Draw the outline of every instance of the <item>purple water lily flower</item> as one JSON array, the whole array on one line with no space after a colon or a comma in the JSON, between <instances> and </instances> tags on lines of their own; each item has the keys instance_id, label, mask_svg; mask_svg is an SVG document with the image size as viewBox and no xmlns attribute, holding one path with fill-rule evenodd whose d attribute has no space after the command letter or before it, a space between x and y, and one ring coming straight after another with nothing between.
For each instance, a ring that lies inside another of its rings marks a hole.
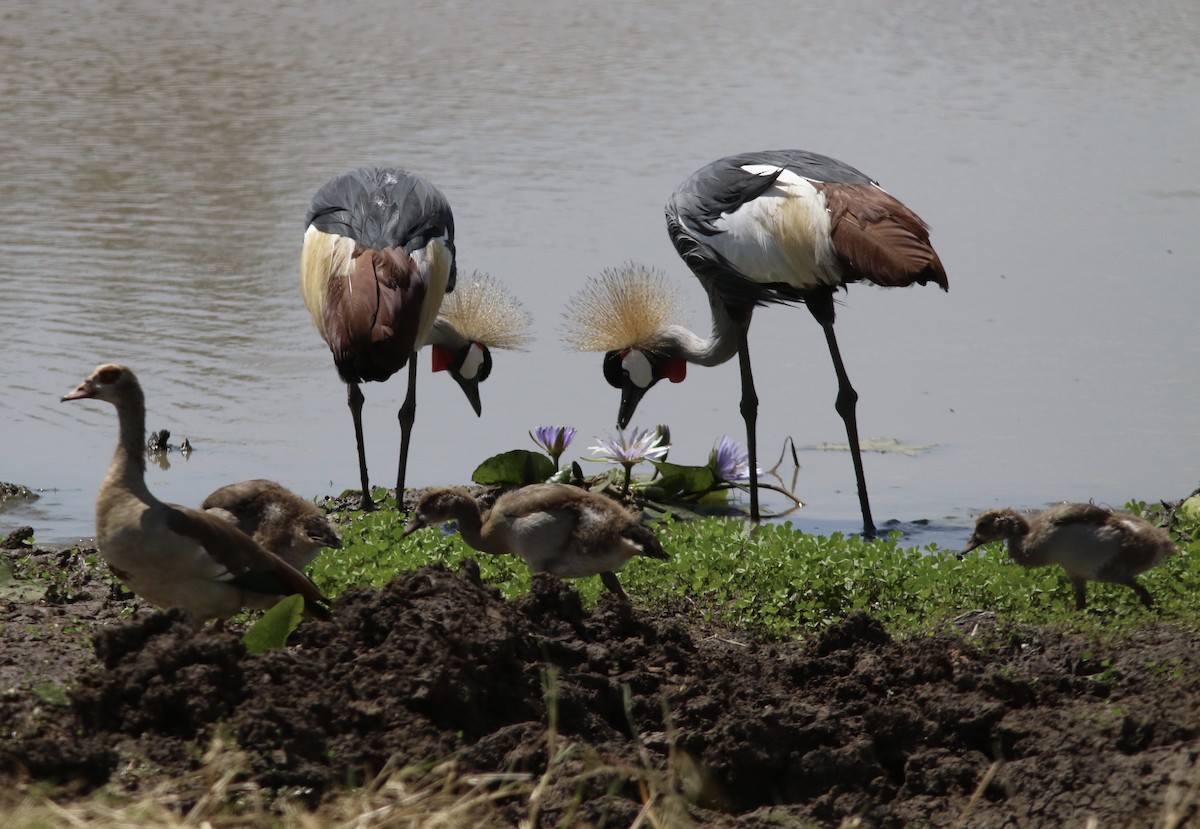
<instances>
[{"instance_id":1,"label":"purple water lily flower","mask_svg":"<svg viewBox=\"0 0 1200 829\"><path fill-rule=\"evenodd\" d=\"M735 441L726 436L722 436L711 452L709 459L709 466L718 480L731 483L738 483L748 481L750 477L750 471L748 453Z\"/></svg>"},{"instance_id":2,"label":"purple water lily flower","mask_svg":"<svg viewBox=\"0 0 1200 829\"><path fill-rule=\"evenodd\" d=\"M560 457L573 440L578 431L574 427L566 426L538 426L534 431L529 433L534 442L544 449L554 462L556 471L558 470Z\"/></svg>"}]
</instances>

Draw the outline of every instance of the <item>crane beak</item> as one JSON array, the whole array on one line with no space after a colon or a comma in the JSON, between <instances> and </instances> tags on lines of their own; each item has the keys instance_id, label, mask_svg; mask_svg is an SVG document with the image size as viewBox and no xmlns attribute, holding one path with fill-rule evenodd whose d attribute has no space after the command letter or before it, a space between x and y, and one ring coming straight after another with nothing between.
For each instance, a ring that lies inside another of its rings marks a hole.
<instances>
[{"instance_id":1,"label":"crane beak","mask_svg":"<svg viewBox=\"0 0 1200 829\"><path fill-rule=\"evenodd\" d=\"M477 416L481 416L481 403L478 385L490 375L492 364L490 352L482 343L471 342L453 354L441 345L432 346L432 371L447 371L463 391Z\"/></svg>"},{"instance_id":2,"label":"crane beak","mask_svg":"<svg viewBox=\"0 0 1200 829\"><path fill-rule=\"evenodd\" d=\"M627 427L633 416L638 404L648 389L639 386L627 379L622 385L622 393L617 422L618 428L623 429Z\"/></svg>"},{"instance_id":3,"label":"crane beak","mask_svg":"<svg viewBox=\"0 0 1200 829\"><path fill-rule=\"evenodd\" d=\"M479 387L479 381L477 378L471 379L466 378L455 372L451 372L451 375L458 384L467 398L477 416L481 416L481 401Z\"/></svg>"},{"instance_id":4,"label":"crane beak","mask_svg":"<svg viewBox=\"0 0 1200 829\"><path fill-rule=\"evenodd\" d=\"M618 428L623 429L627 427L642 397L662 376L656 376L655 365L646 353L636 348L631 348L620 351L611 351L606 354L604 360L604 377L611 386L621 389L622 395L617 421Z\"/></svg>"},{"instance_id":5,"label":"crane beak","mask_svg":"<svg viewBox=\"0 0 1200 829\"><path fill-rule=\"evenodd\" d=\"M402 534L402 537L406 537L421 529L425 528L428 525L422 520L418 514L414 513L412 518Z\"/></svg>"}]
</instances>

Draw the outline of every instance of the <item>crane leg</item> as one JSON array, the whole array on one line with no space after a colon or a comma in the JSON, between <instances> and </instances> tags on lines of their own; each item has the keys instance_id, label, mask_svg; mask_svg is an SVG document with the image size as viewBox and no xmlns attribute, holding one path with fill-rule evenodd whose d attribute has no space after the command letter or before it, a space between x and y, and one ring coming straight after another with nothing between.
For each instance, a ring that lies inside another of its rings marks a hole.
<instances>
[{"instance_id":1,"label":"crane leg","mask_svg":"<svg viewBox=\"0 0 1200 829\"><path fill-rule=\"evenodd\" d=\"M347 402L351 412L355 430L356 443L362 495L361 507L362 511L371 511L375 506L370 494L367 466L365 456L365 449L361 413L364 401L364 397L358 383L347 383Z\"/></svg>"},{"instance_id":2,"label":"crane leg","mask_svg":"<svg viewBox=\"0 0 1200 829\"><path fill-rule=\"evenodd\" d=\"M756 423L759 401L755 390L748 348L748 325L741 327L738 354L742 388L740 411L745 422L746 430L750 480L750 517L752 522L757 523L761 521L758 492L757 443Z\"/></svg>"},{"instance_id":3,"label":"crane leg","mask_svg":"<svg viewBox=\"0 0 1200 829\"><path fill-rule=\"evenodd\" d=\"M415 352L409 356L409 369L407 391L405 399L398 412L398 418L401 430L401 443L397 477L396 494L398 510L404 511L404 492L407 462L412 429L415 421L416 403L416 389L417 357Z\"/></svg>"},{"instance_id":4,"label":"crane leg","mask_svg":"<svg viewBox=\"0 0 1200 829\"><path fill-rule=\"evenodd\" d=\"M863 534L866 539L876 538L876 530L871 514L862 460L856 416L857 393L851 385L841 357L834 330L834 317L833 290L829 289L806 297L806 304L811 314L823 328L838 380L838 393L835 404L835 409L844 421L853 463L864 526Z\"/></svg>"}]
</instances>

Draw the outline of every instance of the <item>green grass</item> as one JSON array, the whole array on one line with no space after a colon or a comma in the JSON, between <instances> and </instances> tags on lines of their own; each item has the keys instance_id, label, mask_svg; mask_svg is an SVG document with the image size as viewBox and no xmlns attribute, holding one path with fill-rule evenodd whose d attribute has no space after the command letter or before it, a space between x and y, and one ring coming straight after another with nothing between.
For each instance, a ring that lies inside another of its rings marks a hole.
<instances>
[{"instance_id":1,"label":"green grass","mask_svg":"<svg viewBox=\"0 0 1200 829\"><path fill-rule=\"evenodd\" d=\"M682 522L668 520L654 526L672 561L634 559L619 574L634 603L646 606L690 606L712 622L779 637L810 634L856 610L868 611L896 634L936 631L960 613L977 609L992 610L1008 622L1108 634L1131 630L1154 620L1200 627L1200 543L1181 543L1181 553L1140 578L1157 601L1154 609L1144 609L1133 592L1123 586L1089 583L1087 612L1075 612L1071 586L1057 566L1028 571L1010 562L1001 544L989 545L959 562L951 549L902 547L896 537L867 543L857 536L812 536L787 524L752 527L736 519L705 519ZM454 567L466 557L477 559L484 579L510 598L527 593L531 578L523 562L515 556L492 557L470 550L457 535L427 529L403 539L406 518L391 505L370 514L354 513L343 531L345 549L319 558L310 571L320 587L332 596L357 584L383 585L399 572L435 562ZM603 589L597 578L574 581L586 601L594 602ZM1184 540L1200 535L1200 519L1186 519L1181 529ZM1144 504L1132 503L1128 508L1143 513Z\"/></svg>"}]
</instances>

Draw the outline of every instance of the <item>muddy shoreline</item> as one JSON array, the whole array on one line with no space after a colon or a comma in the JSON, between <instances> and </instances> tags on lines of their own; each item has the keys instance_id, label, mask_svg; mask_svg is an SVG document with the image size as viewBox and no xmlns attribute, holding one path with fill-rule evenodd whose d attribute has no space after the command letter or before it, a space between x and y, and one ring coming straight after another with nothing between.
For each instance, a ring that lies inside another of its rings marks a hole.
<instances>
[{"instance_id":1,"label":"muddy shoreline","mask_svg":"<svg viewBox=\"0 0 1200 829\"><path fill-rule=\"evenodd\" d=\"M14 575L0 594L0 777L17 788L50 781L63 798L102 788L137 794L169 783L182 807L199 795L199 760L216 735L232 741L245 756L239 779L268 797L314 805L349 783L361 783L385 767L448 759L464 772L550 772L537 824L628 826L635 821L650 779L671 790L691 822L707 826L773 826L788 818L833 826L850 817L867 826L952 826L967 812L972 826L1082 826L1093 815L1101 826L1149 825L1176 810L1186 826L1198 820L1196 787L1200 777L1200 641L1195 633L1153 624L1119 642L1101 643L1045 630L1006 627L984 611L960 618L957 632L897 641L869 616L855 613L809 641L772 641L706 624L686 607L628 607L605 596L589 611L568 583L538 577L530 594L508 602L468 565L457 573L435 566L401 574L383 589L352 588L334 602L332 624L303 623L287 651L248 656L233 633L195 632L174 615L145 608L115 583L93 551L4 550ZM516 796L500 805L515 824L526 804Z\"/></svg>"}]
</instances>

